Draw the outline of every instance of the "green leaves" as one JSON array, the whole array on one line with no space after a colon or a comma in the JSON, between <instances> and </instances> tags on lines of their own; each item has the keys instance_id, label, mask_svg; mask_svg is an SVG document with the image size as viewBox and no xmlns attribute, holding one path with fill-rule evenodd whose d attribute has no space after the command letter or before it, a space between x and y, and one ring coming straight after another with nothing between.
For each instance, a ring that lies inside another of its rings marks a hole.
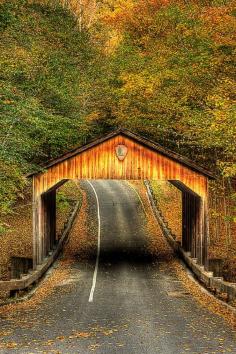
<instances>
[{"instance_id":1,"label":"green leaves","mask_svg":"<svg viewBox=\"0 0 236 354\"><path fill-rule=\"evenodd\" d=\"M42 2L14 1L10 3L6 1L1 6L1 29L0 56L0 105L1 115L0 138L1 142L0 149L1 168L0 191L0 215L10 209L12 203L20 193L25 181L23 175L35 168L41 162L56 156L77 144L83 143L94 133L90 130L87 116L94 110L94 85L97 79L96 62L97 49L92 45L89 33L77 31L75 18L70 12L55 2L47 5Z\"/></svg>"},{"instance_id":2,"label":"green leaves","mask_svg":"<svg viewBox=\"0 0 236 354\"><path fill-rule=\"evenodd\" d=\"M5 2L1 4L0 5L0 31L2 31L6 29L9 26L14 24L16 20L15 15L16 15L14 11L15 10L14 6L15 5L10 2Z\"/></svg>"}]
</instances>

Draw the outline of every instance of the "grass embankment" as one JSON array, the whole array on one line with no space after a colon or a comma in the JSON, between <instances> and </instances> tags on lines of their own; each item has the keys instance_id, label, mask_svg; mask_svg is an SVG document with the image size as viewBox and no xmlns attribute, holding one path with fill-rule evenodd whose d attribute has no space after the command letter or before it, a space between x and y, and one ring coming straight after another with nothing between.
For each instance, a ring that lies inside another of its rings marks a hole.
<instances>
[{"instance_id":1,"label":"grass embankment","mask_svg":"<svg viewBox=\"0 0 236 354\"><path fill-rule=\"evenodd\" d=\"M6 220L7 230L5 233L0 236L1 240L0 247L1 258L0 259L0 280L8 280L11 275L11 257L17 257L32 258L33 245L32 244L32 203L31 199L32 197L31 193L28 193L23 201L19 201L14 210L13 214L7 216ZM82 204L82 195L78 185L74 181L68 182L58 189L57 194L57 235L63 228L63 226L73 208L75 200L81 200Z\"/></svg>"},{"instance_id":2,"label":"grass embankment","mask_svg":"<svg viewBox=\"0 0 236 354\"><path fill-rule=\"evenodd\" d=\"M68 242L65 247L64 252L64 259L75 259L79 258L79 260L86 259L94 256L94 252L96 252L97 242L97 218L93 219L91 209L90 211L91 206L88 200L87 194L82 188L81 192L82 200L82 206L79 212L75 222L72 228Z\"/></svg>"},{"instance_id":3,"label":"grass embankment","mask_svg":"<svg viewBox=\"0 0 236 354\"><path fill-rule=\"evenodd\" d=\"M64 224L67 220L71 212L72 211L76 201L80 201L81 205L82 203L82 192L79 185L79 182L75 181L69 181L59 188L58 187L57 194L57 198L56 205L57 203L56 215L56 231L58 236L63 229L64 225Z\"/></svg>"},{"instance_id":4,"label":"grass embankment","mask_svg":"<svg viewBox=\"0 0 236 354\"><path fill-rule=\"evenodd\" d=\"M160 209L165 219L168 223L168 225L175 235L177 241L182 241L182 194L179 190L169 183L164 181L152 181L151 183L153 191L157 201L159 209Z\"/></svg>"}]
</instances>

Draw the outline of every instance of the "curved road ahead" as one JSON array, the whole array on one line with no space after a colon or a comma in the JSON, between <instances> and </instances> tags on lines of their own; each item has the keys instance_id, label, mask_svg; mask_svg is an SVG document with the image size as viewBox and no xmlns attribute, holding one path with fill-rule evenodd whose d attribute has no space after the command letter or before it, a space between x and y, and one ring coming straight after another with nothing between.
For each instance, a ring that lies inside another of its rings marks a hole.
<instances>
[{"instance_id":1,"label":"curved road ahead","mask_svg":"<svg viewBox=\"0 0 236 354\"><path fill-rule=\"evenodd\" d=\"M0 339L4 344L0 344L0 353L14 352L19 353L86 353L113 354L119 353L132 354L142 354L223 353L236 353L236 340L233 332L223 319L213 314L199 305L190 294L184 294L184 287L170 269L162 268L148 255L146 248L147 242L144 211L137 196L127 183L116 181L92 181L100 203L101 241L97 277L94 276L95 260L71 264L70 276L57 287L56 293L47 296L37 309L21 309L14 317L26 318L26 326L18 326L17 321L1 318L0 323ZM92 215L97 217L96 198L90 184L83 183L90 196ZM92 283L94 287L92 290L93 302L91 298Z\"/></svg>"}]
</instances>

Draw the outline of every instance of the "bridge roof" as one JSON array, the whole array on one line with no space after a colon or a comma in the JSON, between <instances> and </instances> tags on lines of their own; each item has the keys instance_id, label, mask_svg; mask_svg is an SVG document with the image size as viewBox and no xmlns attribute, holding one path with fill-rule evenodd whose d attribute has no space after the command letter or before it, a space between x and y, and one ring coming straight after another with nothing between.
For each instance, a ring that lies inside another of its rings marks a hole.
<instances>
[{"instance_id":1,"label":"bridge roof","mask_svg":"<svg viewBox=\"0 0 236 354\"><path fill-rule=\"evenodd\" d=\"M39 171L28 174L27 177L31 177L38 174L43 172L42 169L46 169L64 161L83 152L92 148L118 135L122 135L138 143L147 148L171 159L189 168L194 171L198 172L203 175L211 179L215 178L213 174L204 168L198 165L189 159L183 156L163 147L159 144L151 140L141 136L128 130L128 129L121 128L116 130L85 145L76 147L73 149L65 153L54 159L49 160L45 164L41 165L41 170Z\"/></svg>"}]
</instances>

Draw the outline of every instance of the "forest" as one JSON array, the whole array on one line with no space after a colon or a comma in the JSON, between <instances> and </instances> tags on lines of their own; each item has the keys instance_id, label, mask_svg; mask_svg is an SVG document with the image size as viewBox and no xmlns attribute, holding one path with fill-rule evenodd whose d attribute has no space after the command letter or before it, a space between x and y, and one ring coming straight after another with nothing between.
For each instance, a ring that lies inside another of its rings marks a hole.
<instances>
[{"instance_id":1,"label":"forest","mask_svg":"<svg viewBox=\"0 0 236 354\"><path fill-rule=\"evenodd\" d=\"M0 232L3 237L9 226L6 222L6 217L14 212L16 206L25 196L29 186L27 174L40 169L40 165L77 145L85 144L94 138L119 127L124 127L156 141L163 146L188 157L213 172L216 178L211 187L212 243L217 245L218 258L224 248L224 257L235 257L236 243L235 231L236 219L236 144L236 74L235 70L236 16L235 0L27 0L1 0L0 5L0 104L1 114L0 137ZM236 275L236 258L234 264Z\"/></svg>"}]
</instances>

